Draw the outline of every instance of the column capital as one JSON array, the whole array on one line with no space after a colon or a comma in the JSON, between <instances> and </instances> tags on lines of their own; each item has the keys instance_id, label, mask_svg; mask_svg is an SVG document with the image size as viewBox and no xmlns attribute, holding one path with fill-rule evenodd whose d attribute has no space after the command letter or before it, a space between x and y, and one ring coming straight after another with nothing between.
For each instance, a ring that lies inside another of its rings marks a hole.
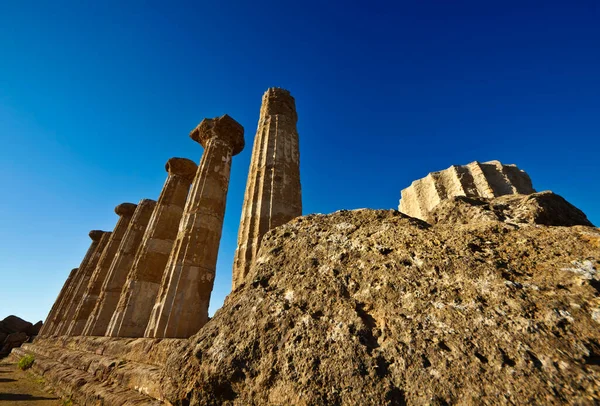
<instances>
[{"instance_id":1,"label":"column capital","mask_svg":"<svg viewBox=\"0 0 600 406\"><path fill-rule=\"evenodd\" d=\"M104 235L105 231L99 230L92 230L89 232L89 236L92 240L93 241L99 241L103 235Z\"/></svg>"},{"instance_id":2,"label":"column capital","mask_svg":"<svg viewBox=\"0 0 600 406\"><path fill-rule=\"evenodd\" d=\"M263 95L261 110L261 118L274 115L290 117L296 124L297 120L297 116L295 103L295 99L288 90L276 87L271 87Z\"/></svg>"},{"instance_id":3,"label":"column capital","mask_svg":"<svg viewBox=\"0 0 600 406\"><path fill-rule=\"evenodd\" d=\"M166 171L171 175L176 175L181 176L185 178L191 179L195 176L197 169L197 164L190 159L174 157L168 160L165 166Z\"/></svg>"},{"instance_id":4,"label":"column capital","mask_svg":"<svg viewBox=\"0 0 600 406\"><path fill-rule=\"evenodd\" d=\"M213 138L217 138L226 142L233 147L232 155L237 155L242 151L245 145L244 138L244 127L228 115L226 114L222 116L210 119L206 118L193 130L190 133L190 137L195 141L199 143L206 148L207 141Z\"/></svg>"},{"instance_id":5,"label":"column capital","mask_svg":"<svg viewBox=\"0 0 600 406\"><path fill-rule=\"evenodd\" d=\"M122 203L115 207L115 213L120 216L132 216L137 206L136 204L130 203Z\"/></svg>"}]
</instances>

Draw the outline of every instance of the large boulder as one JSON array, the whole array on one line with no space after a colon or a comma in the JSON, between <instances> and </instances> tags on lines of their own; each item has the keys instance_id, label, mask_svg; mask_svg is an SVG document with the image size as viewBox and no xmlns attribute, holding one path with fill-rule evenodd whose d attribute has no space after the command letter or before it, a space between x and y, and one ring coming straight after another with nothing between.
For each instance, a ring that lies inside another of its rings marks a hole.
<instances>
[{"instance_id":1,"label":"large boulder","mask_svg":"<svg viewBox=\"0 0 600 406\"><path fill-rule=\"evenodd\" d=\"M8 335L5 339L0 350L0 356L5 356L9 354L12 349L20 346L30 338L26 333L22 332L16 332Z\"/></svg>"},{"instance_id":2,"label":"large boulder","mask_svg":"<svg viewBox=\"0 0 600 406\"><path fill-rule=\"evenodd\" d=\"M0 322L0 331L8 334L16 332L24 332L32 327L32 323L26 321L14 315L10 315Z\"/></svg>"},{"instance_id":3,"label":"large boulder","mask_svg":"<svg viewBox=\"0 0 600 406\"><path fill-rule=\"evenodd\" d=\"M40 320L25 331L29 336L37 336L42 327L43 326L43 322Z\"/></svg>"},{"instance_id":4,"label":"large boulder","mask_svg":"<svg viewBox=\"0 0 600 406\"><path fill-rule=\"evenodd\" d=\"M0 357L3 357L9 354L12 348L18 347L23 343L30 340L39 333L42 325L42 321L40 321L34 325L14 315L10 315L0 322Z\"/></svg>"},{"instance_id":5,"label":"large boulder","mask_svg":"<svg viewBox=\"0 0 600 406\"><path fill-rule=\"evenodd\" d=\"M446 211L433 225L395 211L368 210L342 211L327 215L311 215L298 218L265 234L257 260L245 282L229 295L223 306L183 350L171 355L163 379L168 399L175 404L372 405L433 404L590 404L600 402L600 230L590 226L550 227L542 224L586 223L580 218L545 209L546 195L527 201L505 200L507 208L483 210L461 199L448 200Z\"/></svg>"}]
</instances>

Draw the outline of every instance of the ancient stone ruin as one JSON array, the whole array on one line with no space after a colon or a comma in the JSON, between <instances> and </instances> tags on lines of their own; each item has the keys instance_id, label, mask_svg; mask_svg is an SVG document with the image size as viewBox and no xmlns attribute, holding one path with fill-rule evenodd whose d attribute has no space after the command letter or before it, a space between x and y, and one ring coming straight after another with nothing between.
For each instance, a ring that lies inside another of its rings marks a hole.
<instances>
[{"instance_id":1,"label":"ancient stone ruin","mask_svg":"<svg viewBox=\"0 0 600 406\"><path fill-rule=\"evenodd\" d=\"M408 215L425 220L430 212L441 202L451 197L458 196L491 198L511 194L530 194L535 192L529 177L524 171L520 170L514 165L504 165L497 161L492 161L481 163L476 161L467 165L459 166L454 165L445 170L431 173L424 178L414 181L408 188L401 190L401 198L398 210Z\"/></svg>"},{"instance_id":2,"label":"ancient stone ruin","mask_svg":"<svg viewBox=\"0 0 600 406\"><path fill-rule=\"evenodd\" d=\"M231 158L242 151L245 145L243 127L228 115L213 119L205 119L190 133L190 137L202 145L205 149L184 210L179 229L161 284L161 288L145 333L146 337L188 337L197 332L208 320L208 309L215 276L217 258L225 211L230 172Z\"/></svg>"},{"instance_id":3,"label":"ancient stone ruin","mask_svg":"<svg viewBox=\"0 0 600 406\"><path fill-rule=\"evenodd\" d=\"M594 404L600 402L600 233L580 210L552 192L536 193L527 174L513 165L476 162L429 174L402 191L400 210L343 210L327 215L302 215L297 122L294 99L287 90L272 88L264 94L251 159L233 269L233 291L209 322L208 311L224 218L232 157L244 150L244 128L228 115L202 121L189 135L205 148L199 165L185 158L172 158L166 163L167 179L157 201L142 199L138 205L127 203L116 206L118 220L113 232L90 231L92 243L80 265L70 273L36 341L11 350L13 359L34 355L33 371L41 375L56 392L82 405L264 405L549 404Z\"/></svg>"},{"instance_id":4,"label":"ancient stone ruin","mask_svg":"<svg viewBox=\"0 0 600 406\"><path fill-rule=\"evenodd\" d=\"M257 255L261 240L266 232L285 223L302 214L302 206L299 165L299 141L296 127L297 117L294 98L285 89L271 88L263 96L257 132L255 137L238 236L238 246L235 254L233 270L233 290L242 283Z\"/></svg>"},{"instance_id":5,"label":"ancient stone ruin","mask_svg":"<svg viewBox=\"0 0 600 406\"><path fill-rule=\"evenodd\" d=\"M119 302L105 334L109 336L132 337L141 337L145 332L152 309L158 295L161 279L169 258L178 229L191 183L196 173L197 166L193 161L183 158L170 158L166 164L167 178L162 190L146 231L142 239L141 245L123 288Z\"/></svg>"}]
</instances>

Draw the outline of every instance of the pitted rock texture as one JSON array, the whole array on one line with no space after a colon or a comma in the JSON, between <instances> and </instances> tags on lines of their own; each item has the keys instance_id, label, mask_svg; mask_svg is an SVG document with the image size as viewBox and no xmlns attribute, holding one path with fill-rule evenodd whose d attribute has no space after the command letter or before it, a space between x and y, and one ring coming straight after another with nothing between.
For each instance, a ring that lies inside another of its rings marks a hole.
<instances>
[{"instance_id":1,"label":"pitted rock texture","mask_svg":"<svg viewBox=\"0 0 600 406\"><path fill-rule=\"evenodd\" d=\"M466 165L458 166L454 165L444 170L430 173L426 177L416 180L408 187L402 190L399 211L411 216L426 220L430 212L439 204L445 200L457 196L491 198L513 194L528 194L535 193L529 175L514 165L505 165L498 161L491 161L482 163L475 161Z\"/></svg>"},{"instance_id":2,"label":"pitted rock texture","mask_svg":"<svg viewBox=\"0 0 600 406\"><path fill-rule=\"evenodd\" d=\"M549 191L526 195L507 195L492 199L480 198L471 198L463 196L454 197L440 203L427 217L427 221L432 224L449 224L456 223L463 224L494 221L499 221L511 224L520 224L525 223L552 226L571 226L578 225L593 226L584 213L561 197Z\"/></svg>"},{"instance_id":3,"label":"pitted rock texture","mask_svg":"<svg viewBox=\"0 0 600 406\"><path fill-rule=\"evenodd\" d=\"M166 396L174 404L284 405L561 404L593 404L600 401L600 230L589 226L553 227L530 223L510 224L493 219L467 224L455 222L432 225L393 210L385 211L363 209L297 218L265 234L258 257L246 281L228 296L224 305L190 342L190 347L170 356L164 377L176 390Z\"/></svg>"}]
</instances>

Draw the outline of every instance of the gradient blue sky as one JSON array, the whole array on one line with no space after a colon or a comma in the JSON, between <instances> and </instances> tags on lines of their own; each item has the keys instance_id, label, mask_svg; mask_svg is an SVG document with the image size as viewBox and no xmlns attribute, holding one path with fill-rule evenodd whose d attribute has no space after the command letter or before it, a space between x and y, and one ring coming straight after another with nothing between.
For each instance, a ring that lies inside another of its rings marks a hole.
<instances>
[{"instance_id":1,"label":"gradient blue sky","mask_svg":"<svg viewBox=\"0 0 600 406\"><path fill-rule=\"evenodd\" d=\"M400 190L429 172L457 164L495 159L517 164L529 173L537 190L554 190L582 209L596 225L600 225L600 5L599 1L512 1L278 2L48 1L0 3L0 319L12 313L34 322L45 317L71 268L77 267L90 243L87 233L92 229L112 230L117 218L112 209L121 202L137 202L142 198L157 198L165 178L164 163L173 155L199 161L203 149L187 135L202 118L228 113L245 126L247 148L234 159L211 312L219 308L230 289L232 263L246 179L262 94L269 86L287 87L295 97L298 107L304 213L328 213L342 208L397 208Z\"/></svg>"}]
</instances>

